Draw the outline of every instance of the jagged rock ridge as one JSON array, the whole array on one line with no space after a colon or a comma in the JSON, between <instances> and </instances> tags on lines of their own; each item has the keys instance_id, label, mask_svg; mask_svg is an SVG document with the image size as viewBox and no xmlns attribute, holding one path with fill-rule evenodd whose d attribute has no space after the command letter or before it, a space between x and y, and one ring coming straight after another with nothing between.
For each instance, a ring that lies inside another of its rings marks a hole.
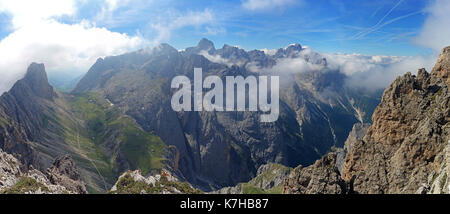
<instances>
[{"instance_id":1,"label":"jagged rock ridge","mask_svg":"<svg viewBox=\"0 0 450 214\"><path fill-rule=\"evenodd\" d=\"M450 63L449 46L442 52L431 74L424 69L420 69L416 76L409 73L397 78L383 93L382 100L376 109L372 117L373 122L362 140L354 141L345 158L345 162L340 173L333 164L325 164L330 167L323 167L324 163L332 163L334 153L330 153L308 169L310 171L294 173L290 179L286 179L284 185L286 193L340 193L344 191L324 191L328 190L338 190L335 184L344 182L347 187L348 193L441 193L449 193L450 189L448 176L449 172L450 142L450 94L448 80ZM320 179L324 176L332 175L336 176L335 172L339 175L336 180ZM316 171L316 176L309 176L311 171ZM319 182L313 182L314 178L319 178ZM311 178L308 183L302 181Z\"/></svg>"}]
</instances>

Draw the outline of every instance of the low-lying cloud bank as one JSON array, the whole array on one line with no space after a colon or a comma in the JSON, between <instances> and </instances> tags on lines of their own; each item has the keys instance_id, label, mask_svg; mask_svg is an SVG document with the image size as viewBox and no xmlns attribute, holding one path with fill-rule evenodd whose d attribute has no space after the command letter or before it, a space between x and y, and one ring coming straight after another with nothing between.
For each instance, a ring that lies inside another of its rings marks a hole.
<instances>
[{"instance_id":1,"label":"low-lying cloud bank","mask_svg":"<svg viewBox=\"0 0 450 214\"><path fill-rule=\"evenodd\" d=\"M307 47L303 47L303 49L294 55L296 56L275 58L275 65L268 67L261 66L256 62L247 62L244 60L240 60L224 58L216 54L211 54L205 51L200 52L204 57L213 62L230 66L234 65L241 66L245 66L249 71L257 73L286 74L293 74L305 72L321 72L338 71L347 76L346 83L348 87L355 87L373 90L385 89L395 78L408 72L415 74L421 68L425 68L430 72L439 54L432 54L425 56L387 56L377 55L373 56L357 54L327 53L319 53ZM263 49L264 53L268 56L272 56L278 51Z\"/></svg>"}]
</instances>

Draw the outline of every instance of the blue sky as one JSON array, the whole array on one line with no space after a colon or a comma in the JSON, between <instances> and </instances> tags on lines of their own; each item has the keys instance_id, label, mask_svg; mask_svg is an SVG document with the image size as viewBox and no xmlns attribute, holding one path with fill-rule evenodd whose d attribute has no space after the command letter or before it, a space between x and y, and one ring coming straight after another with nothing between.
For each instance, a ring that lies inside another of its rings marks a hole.
<instances>
[{"instance_id":1,"label":"blue sky","mask_svg":"<svg viewBox=\"0 0 450 214\"><path fill-rule=\"evenodd\" d=\"M213 0L209 1L196 0L184 1L165 0L167 1L132 1L113 11L110 16L102 20L96 18L104 3L100 1L88 1L88 3L78 3L79 7L75 16L58 18L63 23L74 23L86 19L95 22L98 27L104 27L112 31L135 35L139 32L146 38L150 40L158 36L158 32L149 25L159 22L170 22L171 16L182 16L183 14L208 12L212 14L212 20L196 26L184 26L172 30L169 38L164 38L162 42L166 42L180 49L194 45L201 37L206 37L215 42L218 47L224 44L237 45L246 49L254 49L283 47L291 43L301 43L319 51L330 52L359 53L371 55L412 55L423 54L427 50L411 42L411 38L417 35L422 26L427 15L423 10L433 1L415 0L379 0L375 1L361 0L342 1L338 0L295 1L281 0L278 6L270 0L274 6L250 8L245 8L245 1L238 0L228 1ZM0 38L7 36L11 31L7 14L3 13L0 16ZM370 31L371 27L382 25L398 18L398 20Z\"/></svg>"},{"instance_id":2,"label":"blue sky","mask_svg":"<svg viewBox=\"0 0 450 214\"><path fill-rule=\"evenodd\" d=\"M427 1L417 0L396 1L392 0L368 1L364 0L345 1L327 0L319 0L288 4L271 9L249 10L243 8L241 0L224 3L217 0L205 5L203 1L196 1L192 5L180 4L177 10L195 10L199 8L210 8L217 16L217 23L219 32L215 35L205 35L218 44L229 43L248 49L273 48L283 47L291 43L299 43L307 45L316 50L330 52L360 53L372 55L414 55L423 53L424 49L411 43L411 38L417 34L423 24L426 15L423 11L427 5ZM199 32L195 29L181 29L174 33L170 43L180 48L191 45L206 33L204 29ZM408 16L373 30L373 32L363 33L374 26L388 22L402 16ZM394 8L398 2L400 4Z\"/></svg>"},{"instance_id":3,"label":"blue sky","mask_svg":"<svg viewBox=\"0 0 450 214\"><path fill-rule=\"evenodd\" d=\"M78 75L87 71L97 58L112 55L116 55L165 42L180 50L195 45L202 38L209 38L220 48L224 44L235 45L248 50L255 49L273 49L287 46L292 43L299 43L321 53L336 53L395 56L423 56L428 66L435 61L437 53L445 46L450 44L450 1L446 0L264 0L184 0L39 0L0 0L0 76L0 91L6 90L22 75L28 64L34 61L45 63L48 72L64 72L71 75Z\"/></svg>"}]
</instances>

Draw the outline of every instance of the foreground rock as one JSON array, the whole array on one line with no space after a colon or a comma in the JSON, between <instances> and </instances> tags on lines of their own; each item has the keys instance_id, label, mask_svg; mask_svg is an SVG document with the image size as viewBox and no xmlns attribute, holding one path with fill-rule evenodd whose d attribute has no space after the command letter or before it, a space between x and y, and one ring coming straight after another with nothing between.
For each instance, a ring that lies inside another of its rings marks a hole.
<instances>
[{"instance_id":1,"label":"foreground rock","mask_svg":"<svg viewBox=\"0 0 450 214\"><path fill-rule=\"evenodd\" d=\"M313 166L305 167L300 166L294 169L290 174L284 181L284 188L283 193L288 194L345 194L353 192L351 184L350 186L342 179L336 164L337 155L334 153L329 153L316 162Z\"/></svg>"},{"instance_id":2,"label":"foreground rock","mask_svg":"<svg viewBox=\"0 0 450 214\"><path fill-rule=\"evenodd\" d=\"M342 175L345 158L350 150L352 149L355 144L361 143L368 130L370 126L370 124L366 123L358 123L353 126L353 127L351 132L350 132L348 137L346 141L345 140L344 148L337 148L335 152L337 156L336 162L336 166Z\"/></svg>"},{"instance_id":3,"label":"foreground rock","mask_svg":"<svg viewBox=\"0 0 450 214\"><path fill-rule=\"evenodd\" d=\"M177 178L173 176L168 172L164 170L161 171L161 174L153 176L146 177L142 176L140 170L128 171L122 174L118 179L118 180L108 193L115 194L201 194L201 191L192 187L189 183L185 182L180 182Z\"/></svg>"},{"instance_id":4,"label":"foreground rock","mask_svg":"<svg viewBox=\"0 0 450 214\"><path fill-rule=\"evenodd\" d=\"M448 175L450 171L450 93L449 88L450 78L450 47L446 47L443 51L431 73L428 73L424 68L419 70L417 76L408 73L396 79L384 92L381 102L372 116L373 123L362 140L358 140L359 136L349 136L349 139L354 138L346 146L347 152L344 164L337 164L341 169L341 174L335 165L336 155L332 152L311 166L306 168L299 167L292 172L289 178L285 180L284 193L395 193L450 193L450 188Z\"/></svg>"},{"instance_id":5,"label":"foreground rock","mask_svg":"<svg viewBox=\"0 0 450 214\"><path fill-rule=\"evenodd\" d=\"M355 186L355 191L362 193L414 193L424 184L428 183L428 177L441 167L445 159L445 148L449 139L450 105L450 94L444 79L428 73L422 68L415 77L409 73L397 79L384 93L382 101L375 111L373 118L374 123L364 138L363 143L355 145L346 158L344 177L347 180L356 175ZM440 189L444 192L445 187L446 180Z\"/></svg>"},{"instance_id":6,"label":"foreground rock","mask_svg":"<svg viewBox=\"0 0 450 214\"><path fill-rule=\"evenodd\" d=\"M373 124L364 138L363 143L355 144L346 157L343 176L346 181L355 176L354 190L359 193L449 193L448 168L450 120L450 94L448 86L448 80L450 69L450 47L446 47L443 51L430 75L424 68L419 70L417 76L408 73L396 79L385 91L380 104L375 111L373 117Z\"/></svg>"},{"instance_id":7,"label":"foreground rock","mask_svg":"<svg viewBox=\"0 0 450 214\"><path fill-rule=\"evenodd\" d=\"M53 177L58 177L62 178L66 176L63 171L50 170L58 166L53 166L48 170L52 173L45 174L31 167L26 173L21 170L21 163L13 156L4 152L0 148L0 193L7 194L83 194L87 193L83 182L79 180L74 180L71 178L66 178L64 182L60 182L50 179ZM71 171L77 174L76 166L72 165L64 169L67 171ZM66 161L70 162L71 160L70 156L64 156ZM59 159L57 159L56 164Z\"/></svg>"},{"instance_id":8,"label":"foreground rock","mask_svg":"<svg viewBox=\"0 0 450 214\"><path fill-rule=\"evenodd\" d=\"M59 185L66 187L66 189L72 192L81 193L87 193L87 191L84 182L82 181L79 173L72 158L68 155L64 155L64 156L57 158L54 163L53 166L47 169L47 176L50 182Z\"/></svg>"}]
</instances>

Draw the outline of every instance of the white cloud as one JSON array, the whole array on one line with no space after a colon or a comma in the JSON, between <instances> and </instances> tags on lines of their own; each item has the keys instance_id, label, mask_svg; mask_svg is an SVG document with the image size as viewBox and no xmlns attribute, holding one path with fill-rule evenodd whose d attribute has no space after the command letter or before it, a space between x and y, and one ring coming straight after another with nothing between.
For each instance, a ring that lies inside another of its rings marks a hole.
<instances>
[{"instance_id":1,"label":"white cloud","mask_svg":"<svg viewBox=\"0 0 450 214\"><path fill-rule=\"evenodd\" d=\"M215 63L222 64L226 65L230 67L234 65L241 66L245 64L245 60L231 60L224 58L217 54L213 55L210 54L206 51L202 51L198 54L203 56L210 61Z\"/></svg>"},{"instance_id":2,"label":"white cloud","mask_svg":"<svg viewBox=\"0 0 450 214\"><path fill-rule=\"evenodd\" d=\"M260 49L261 52L262 50L265 54L270 56L275 55L275 53L278 51L275 49L271 49L263 48L265 49Z\"/></svg>"},{"instance_id":3,"label":"white cloud","mask_svg":"<svg viewBox=\"0 0 450 214\"><path fill-rule=\"evenodd\" d=\"M166 16L161 20L157 20L157 23L150 23L150 27L155 30L157 34L153 42L156 43L166 42L170 39L172 31L185 27L191 26L194 27L200 27L208 24L212 24L215 21L213 13L209 9L199 12L195 12L191 11L185 14L182 14L178 12L172 12Z\"/></svg>"},{"instance_id":4,"label":"white cloud","mask_svg":"<svg viewBox=\"0 0 450 214\"><path fill-rule=\"evenodd\" d=\"M401 57L397 56L369 56L357 54L326 54L326 57L329 64L329 69L338 70L343 73L348 77L346 84L351 87L357 87L369 89L383 89L389 85L396 78L408 72L415 74L419 68L425 68L430 71L436 58L434 55L424 56Z\"/></svg>"},{"instance_id":5,"label":"white cloud","mask_svg":"<svg viewBox=\"0 0 450 214\"><path fill-rule=\"evenodd\" d=\"M372 56L357 54L343 54L337 53L339 54L323 54L327 60L329 68L333 70L339 70L343 73L347 75L352 75L356 73L366 72L370 72L374 70L379 70L390 65L400 62L405 59L404 57L390 56L379 56L381 55Z\"/></svg>"},{"instance_id":6,"label":"white cloud","mask_svg":"<svg viewBox=\"0 0 450 214\"><path fill-rule=\"evenodd\" d=\"M358 54L326 53L321 54L316 52L309 48L304 48L295 58L280 58L276 60L276 64L272 67L268 68L262 68L254 63L247 64L247 69L253 72L268 73L288 73L317 72L338 71L347 76L346 84L350 87L358 87L371 90L376 89L383 89L389 85L395 78L408 72L415 73L421 68L426 68L429 72L438 57L435 55L407 57L397 56L385 56L377 55L373 56ZM327 62L326 66L320 63L324 57ZM275 52L273 51L268 51L269 54Z\"/></svg>"},{"instance_id":7,"label":"white cloud","mask_svg":"<svg viewBox=\"0 0 450 214\"><path fill-rule=\"evenodd\" d=\"M450 1L446 0L434 0L426 10L425 10L428 14L424 24L418 36L413 39L415 43L427 48L432 48L434 51L439 52L445 47L450 45L450 20L449 16L450 6Z\"/></svg>"},{"instance_id":8,"label":"white cloud","mask_svg":"<svg viewBox=\"0 0 450 214\"><path fill-rule=\"evenodd\" d=\"M0 13L5 13L12 16L12 25L14 28L18 28L38 22L46 19L63 16L64 15L73 15L76 10L76 0L41 0L37 1L31 0L0 0Z\"/></svg>"},{"instance_id":9,"label":"white cloud","mask_svg":"<svg viewBox=\"0 0 450 214\"><path fill-rule=\"evenodd\" d=\"M86 20L73 24L67 24L57 21L57 17L65 15L70 16L74 16L76 12L76 1L58 0L54 1L48 0L44 2L40 1L8 1L0 0L0 12L10 14L13 28L11 33L0 41L0 74L2 77L0 80L0 92L8 90L17 80L23 76L28 65L32 62L40 62L45 64L46 68L49 73L58 72L70 72L80 74L87 71L98 57L121 54L128 51L136 49L148 43L146 40L139 36L132 36L111 31L105 28L100 28ZM112 3L113 7L116 3Z\"/></svg>"},{"instance_id":10,"label":"white cloud","mask_svg":"<svg viewBox=\"0 0 450 214\"><path fill-rule=\"evenodd\" d=\"M242 7L248 10L254 11L258 11L271 9L278 8L283 8L287 6L295 4L301 2L298 0L246 0L242 2Z\"/></svg>"}]
</instances>

